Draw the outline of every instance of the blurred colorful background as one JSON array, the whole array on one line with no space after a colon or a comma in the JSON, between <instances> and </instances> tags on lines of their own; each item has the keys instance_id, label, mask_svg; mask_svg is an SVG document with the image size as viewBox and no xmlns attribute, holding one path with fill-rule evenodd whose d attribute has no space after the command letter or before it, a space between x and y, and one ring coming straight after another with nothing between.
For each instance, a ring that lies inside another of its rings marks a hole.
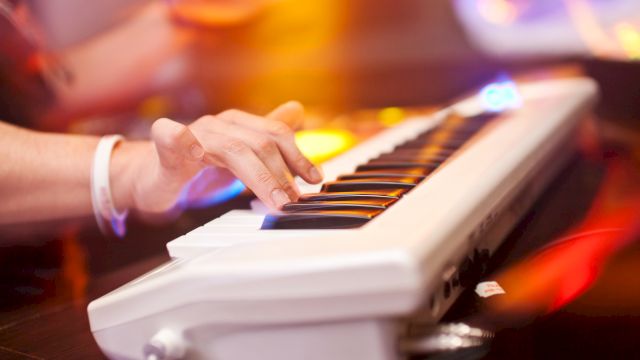
<instances>
[{"instance_id":1,"label":"blurred colorful background","mask_svg":"<svg viewBox=\"0 0 640 360\"><path fill-rule=\"evenodd\" d=\"M353 109L440 104L490 80L502 71L517 72L550 64L577 60L606 85L605 99L630 108L627 94L609 96L621 87L610 85L621 79L627 88L636 84L626 76L617 78L619 73L639 72L632 62L640 57L640 4L632 0L453 0L375 0L311 0L302 2L290 0L123 0L87 2L80 0L3 0L0 30L3 40L0 46L0 118L42 129L86 133L123 132L134 137L144 137L151 121L163 115L187 122L201 115L235 107L263 114L283 101L298 99L325 122Z\"/></svg>"},{"instance_id":2,"label":"blurred colorful background","mask_svg":"<svg viewBox=\"0 0 640 360\"><path fill-rule=\"evenodd\" d=\"M594 76L602 90L597 119L591 119L585 131L582 152L512 234L519 244L507 243L508 256L495 258L495 278L503 284L510 295L479 305L474 298L461 302L455 314L481 309L481 313L499 330L535 324L497 346L514 359L524 343L546 358L557 350L558 341L542 333L550 330L565 342L567 353L579 351L587 329L570 326L578 317L581 324L605 324L604 330L620 327L634 333L640 328L640 296L633 276L639 269L638 223L640 203L640 1L634 0L114 0L0 0L0 119L35 129L88 134L122 133L131 138L146 138L152 122L162 116L188 123L205 114L236 108L263 115L283 101L298 100L307 107L307 115L296 137L302 149L317 162L324 161L415 112L429 112L507 75L518 81L582 75ZM97 231L74 224L28 236L32 244L0 250L0 305L19 307L30 301L37 303L63 296L82 301L92 286L91 278L164 253L164 243L235 207L248 206L248 199L241 197L215 207L191 211L171 225L156 227L134 223L125 242L104 240ZM597 333L603 343L630 350L616 342L619 332L603 333ZM605 322L611 316L626 318L625 322ZM2 232L0 239L25 235ZM596 354L608 354L593 347L583 347Z\"/></svg>"}]
</instances>

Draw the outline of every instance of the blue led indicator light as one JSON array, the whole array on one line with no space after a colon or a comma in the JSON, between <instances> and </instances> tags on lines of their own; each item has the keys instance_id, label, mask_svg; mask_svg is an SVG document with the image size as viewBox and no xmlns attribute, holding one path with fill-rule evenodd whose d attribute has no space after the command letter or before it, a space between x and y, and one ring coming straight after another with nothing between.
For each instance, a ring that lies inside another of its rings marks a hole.
<instances>
[{"instance_id":1,"label":"blue led indicator light","mask_svg":"<svg viewBox=\"0 0 640 360\"><path fill-rule=\"evenodd\" d=\"M481 90L480 95L481 100L485 109L492 112L502 112L506 110L521 108L522 104L522 100L516 85L513 81L506 81L489 84Z\"/></svg>"}]
</instances>

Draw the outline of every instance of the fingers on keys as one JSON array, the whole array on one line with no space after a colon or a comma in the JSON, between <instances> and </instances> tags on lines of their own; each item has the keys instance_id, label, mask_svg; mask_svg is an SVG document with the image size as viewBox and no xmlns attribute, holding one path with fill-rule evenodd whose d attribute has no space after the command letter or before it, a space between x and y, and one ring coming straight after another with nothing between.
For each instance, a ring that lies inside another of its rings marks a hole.
<instances>
[{"instance_id":1,"label":"fingers on keys","mask_svg":"<svg viewBox=\"0 0 640 360\"><path fill-rule=\"evenodd\" d=\"M295 174L300 176L306 181L312 183L318 183L322 181L322 175L320 169L313 165L301 152L295 142L294 131L284 122L273 117L278 116L288 120L300 111L296 105L286 105L277 109L267 118L254 115L235 110L228 110L218 115L219 119L241 126L249 128L266 135L273 139L288 166Z\"/></svg>"},{"instance_id":2,"label":"fingers on keys","mask_svg":"<svg viewBox=\"0 0 640 360\"><path fill-rule=\"evenodd\" d=\"M290 102L278 108L267 117L262 117L236 110L228 110L216 116L204 116L189 126L187 130L195 139L194 144L200 145L203 150L202 155L203 165L211 165L225 167L232 172L263 201L270 206L278 209L288 202L297 200L300 194L293 177L294 173L309 182L318 183L322 181L321 173L300 151L295 143L294 132L284 121L291 123L302 117L302 108L298 103ZM191 153L198 153L195 148ZM182 146L192 146L186 143Z\"/></svg>"}]
</instances>

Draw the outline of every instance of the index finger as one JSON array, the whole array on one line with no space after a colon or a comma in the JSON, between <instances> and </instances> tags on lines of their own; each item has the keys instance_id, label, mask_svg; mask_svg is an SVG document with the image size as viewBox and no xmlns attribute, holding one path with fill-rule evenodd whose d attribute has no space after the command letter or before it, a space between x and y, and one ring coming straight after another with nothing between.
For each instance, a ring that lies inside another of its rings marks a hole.
<instances>
[{"instance_id":1,"label":"index finger","mask_svg":"<svg viewBox=\"0 0 640 360\"><path fill-rule=\"evenodd\" d=\"M304 108L299 102L295 101L289 101L289 102L282 104L272 111L266 116L269 119L283 122L289 126L293 130L299 130L302 126L304 119Z\"/></svg>"},{"instance_id":2,"label":"index finger","mask_svg":"<svg viewBox=\"0 0 640 360\"><path fill-rule=\"evenodd\" d=\"M228 110L218 115L218 118L231 123L249 128L262 133L266 133L274 139L286 162L290 169L300 176L306 181L312 183L318 183L322 181L322 176L320 170L309 161L301 152L296 144L293 130L283 122L281 121L254 115L237 110Z\"/></svg>"}]
</instances>

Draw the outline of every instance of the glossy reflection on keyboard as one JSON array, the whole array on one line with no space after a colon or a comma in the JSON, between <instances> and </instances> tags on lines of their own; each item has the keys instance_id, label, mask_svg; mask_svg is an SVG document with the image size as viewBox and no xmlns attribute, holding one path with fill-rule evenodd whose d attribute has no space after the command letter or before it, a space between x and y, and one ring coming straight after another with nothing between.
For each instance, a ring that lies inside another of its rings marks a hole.
<instances>
[{"instance_id":1,"label":"glossy reflection on keyboard","mask_svg":"<svg viewBox=\"0 0 640 360\"><path fill-rule=\"evenodd\" d=\"M324 183L320 193L302 195L298 201L290 203L284 206L281 213L267 215L262 225L263 230L290 229L348 229L362 226L385 210L428 177L462 147L481 129L494 118L496 114L482 114L472 117L451 116L438 125L397 146L393 151L382 154L357 167L354 173L341 175L334 181Z\"/></svg>"}]
</instances>

